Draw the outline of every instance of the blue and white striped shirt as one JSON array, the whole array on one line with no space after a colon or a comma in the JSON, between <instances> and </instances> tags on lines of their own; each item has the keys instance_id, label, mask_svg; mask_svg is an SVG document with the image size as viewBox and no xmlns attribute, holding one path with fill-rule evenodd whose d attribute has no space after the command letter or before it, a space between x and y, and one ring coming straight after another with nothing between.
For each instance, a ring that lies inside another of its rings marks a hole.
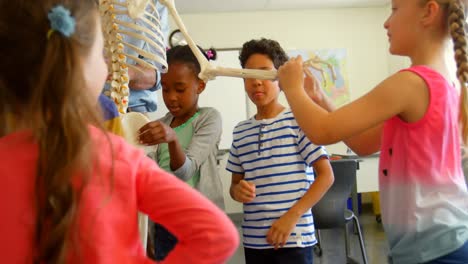
<instances>
[{"instance_id":1,"label":"blue and white striped shirt","mask_svg":"<svg viewBox=\"0 0 468 264\"><path fill-rule=\"evenodd\" d=\"M243 239L244 247L260 249L273 248L266 240L266 235L273 222L279 218L291 208L307 191L314 180L314 174L311 166L314 162L327 154L324 147L314 145L307 138L299 127L290 110L285 110L275 118L262 120L251 119L241 122L234 128L232 145L226 169L233 173L244 174L244 180L255 183L256 189L256 197L252 202L244 204ZM299 220L287 241L286 247L306 247L316 244L315 232L311 210L308 210Z\"/></svg>"}]
</instances>

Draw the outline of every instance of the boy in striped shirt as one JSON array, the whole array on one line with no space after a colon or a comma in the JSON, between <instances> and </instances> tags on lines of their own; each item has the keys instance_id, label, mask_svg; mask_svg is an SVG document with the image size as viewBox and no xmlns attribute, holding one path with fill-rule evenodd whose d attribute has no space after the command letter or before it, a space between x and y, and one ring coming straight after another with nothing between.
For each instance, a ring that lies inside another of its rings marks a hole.
<instances>
[{"instance_id":1,"label":"boy in striped shirt","mask_svg":"<svg viewBox=\"0 0 468 264\"><path fill-rule=\"evenodd\" d=\"M244 204L243 238L246 263L312 263L312 248L316 243L311 207L316 204L333 183L333 173L324 147L313 145L299 128L291 111L282 106L278 100L280 89L277 81L244 79L245 90L252 102L256 105L257 111L256 115L249 119L240 123L234 128L232 145L226 170L233 172L230 193L233 199ZM265 39L245 42L239 56L242 68L271 70L278 68L289 59L277 41ZM314 178L314 169L318 176Z\"/></svg>"}]
</instances>

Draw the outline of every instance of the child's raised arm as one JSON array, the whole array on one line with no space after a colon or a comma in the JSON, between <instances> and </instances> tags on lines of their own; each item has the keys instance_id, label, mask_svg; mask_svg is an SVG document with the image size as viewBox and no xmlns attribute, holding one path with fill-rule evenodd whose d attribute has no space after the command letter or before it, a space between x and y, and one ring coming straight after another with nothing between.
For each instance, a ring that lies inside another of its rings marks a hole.
<instances>
[{"instance_id":1,"label":"child's raised arm","mask_svg":"<svg viewBox=\"0 0 468 264\"><path fill-rule=\"evenodd\" d=\"M353 137L343 140L346 145L356 153L362 156L369 155L375 153L378 149L380 145L380 137L382 130L383 122L375 127L367 130ZM317 80L313 77L312 73L305 75L304 82L304 87L307 94L314 102L324 109L329 112L335 111L336 107L332 101L325 93ZM362 140L366 140L366 144L361 144ZM309 71L306 68L305 71Z\"/></svg>"},{"instance_id":2,"label":"child's raised arm","mask_svg":"<svg viewBox=\"0 0 468 264\"><path fill-rule=\"evenodd\" d=\"M358 154L363 155L374 153L379 150L383 122L393 116L398 115L409 122L416 121L425 114L418 109L424 109L424 103L428 104L428 90L423 80L411 72L401 72L389 77L364 96L330 113L312 101L304 90L303 78L302 59L298 57L292 59L281 67L278 72L280 85L285 94L298 123L309 139L315 144L324 145L335 143L342 140Z\"/></svg>"}]
</instances>

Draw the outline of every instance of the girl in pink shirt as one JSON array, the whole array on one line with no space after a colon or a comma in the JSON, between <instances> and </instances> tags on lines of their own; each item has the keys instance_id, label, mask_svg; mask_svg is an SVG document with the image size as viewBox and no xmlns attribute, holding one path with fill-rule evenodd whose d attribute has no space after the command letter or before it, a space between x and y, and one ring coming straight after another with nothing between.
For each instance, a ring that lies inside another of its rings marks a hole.
<instances>
[{"instance_id":1,"label":"girl in pink shirt","mask_svg":"<svg viewBox=\"0 0 468 264\"><path fill-rule=\"evenodd\" d=\"M107 68L103 58L103 39L96 0L60 0L26 1L2 1L0 12L0 55L3 59L0 65L0 134L0 172L3 189L0 193L0 210L2 214L0 222L0 248L2 263L153 263L146 256L139 237L137 218L138 211L148 214L153 221L163 224L180 241L163 263L223 263L233 254L238 244L237 230L225 214L212 203L180 180L158 168L143 152L132 147L118 137L105 133L96 114L98 96L107 76Z\"/></svg>"},{"instance_id":2,"label":"girl in pink shirt","mask_svg":"<svg viewBox=\"0 0 468 264\"><path fill-rule=\"evenodd\" d=\"M363 97L337 110L308 79L309 95L303 88L303 71L301 58L295 58L279 69L279 81L298 123L312 142L323 145L343 140L353 150L360 155L368 155L380 150L379 184L382 206L382 218L390 246L390 254L394 263L468 263L468 193L461 167L460 152L460 133L465 144L468 140L468 118L467 94L468 68L466 40L465 3L459 0L392 0L392 13L385 24L392 54L408 56L411 60L412 66L389 77ZM457 76L461 88L460 96L450 77L450 73L445 60L445 51L453 42L458 71Z\"/></svg>"}]
</instances>

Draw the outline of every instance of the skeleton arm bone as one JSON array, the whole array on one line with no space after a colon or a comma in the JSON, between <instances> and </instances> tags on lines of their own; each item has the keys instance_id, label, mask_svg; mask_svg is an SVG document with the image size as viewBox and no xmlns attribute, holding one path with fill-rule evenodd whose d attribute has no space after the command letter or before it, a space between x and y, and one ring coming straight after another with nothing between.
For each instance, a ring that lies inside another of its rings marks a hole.
<instances>
[{"instance_id":1,"label":"skeleton arm bone","mask_svg":"<svg viewBox=\"0 0 468 264\"><path fill-rule=\"evenodd\" d=\"M304 66L313 68L321 72L322 76L324 77L323 67L320 66L320 64L325 64L330 70L332 76L332 80L335 81L337 80L336 74L334 70L333 65L321 59L317 56L314 56L314 57L304 62Z\"/></svg>"},{"instance_id":2,"label":"skeleton arm bone","mask_svg":"<svg viewBox=\"0 0 468 264\"><path fill-rule=\"evenodd\" d=\"M209 80L213 79L209 73L205 75L205 70L208 68L213 68L205 57L197 47L195 43L191 38L188 33L175 7L174 0L160 0L160 3L166 6L174 19L178 27L184 36L188 44L198 61L200 65L201 71L199 75L200 79L204 80L205 82Z\"/></svg>"},{"instance_id":3,"label":"skeleton arm bone","mask_svg":"<svg viewBox=\"0 0 468 264\"><path fill-rule=\"evenodd\" d=\"M240 78L251 78L265 80L275 80L277 77L277 71L275 70L267 70L245 69L226 68L222 67L216 67L214 68L208 69L208 70L207 74L211 74L216 77L217 76L239 77Z\"/></svg>"},{"instance_id":4,"label":"skeleton arm bone","mask_svg":"<svg viewBox=\"0 0 468 264\"><path fill-rule=\"evenodd\" d=\"M207 67L205 74L210 78L208 79L213 79L218 76L223 76L244 78L248 78L266 80L277 80L277 70L264 70L248 69L244 69L226 68L217 66L219 67ZM322 68L316 66L311 64L307 60L304 64L304 67L311 67L321 72L321 73L324 78L324 72ZM329 66L332 71L333 76L335 76L334 73L333 68L330 64ZM307 74L311 73L305 70L304 72ZM333 77L335 81L337 77Z\"/></svg>"},{"instance_id":5,"label":"skeleton arm bone","mask_svg":"<svg viewBox=\"0 0 468 264\"><path fill-rule=\"evenodd\" d=\"M196 57L200 65L201 70L199 76L199 78L205 81L211 80L218 76L222 76L246 78L261 79L273 80L277 79L277 70L261 70L243 69L239 69L219 67L213 67L208 61L197 47L192 38L191 38L176 9L175 6L174 0L160 0L160 3L166 6L171 14L184 37L192 51ZM316 57L316 62L327 64L330 68L332 72L333 78L336 79L335 74L331 65L323 61ZM305 67L312 66L307 64L308 62L307 60L304 64ZM319 66L318 68L323 74L323 70Z\"/></svg>"}]
</instances>

